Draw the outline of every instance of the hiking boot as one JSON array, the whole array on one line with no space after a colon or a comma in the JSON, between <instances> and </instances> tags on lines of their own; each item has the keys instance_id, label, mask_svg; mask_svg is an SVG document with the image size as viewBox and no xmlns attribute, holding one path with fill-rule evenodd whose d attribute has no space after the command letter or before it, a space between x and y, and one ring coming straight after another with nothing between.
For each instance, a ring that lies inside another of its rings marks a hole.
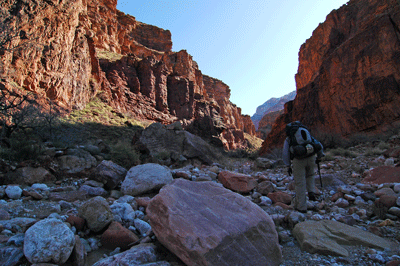
<instances>
[{"instance_id":1,"label":"hiking boot","mask_svg":"<svg viewBox=\"0 0 400 266\"><path fill-rule=\"evenodd\" d=\"M318 201L319 200L317 195L313 192L309 192L308 195L308 197L310 201Z\"/></svg>"}]
</instances>

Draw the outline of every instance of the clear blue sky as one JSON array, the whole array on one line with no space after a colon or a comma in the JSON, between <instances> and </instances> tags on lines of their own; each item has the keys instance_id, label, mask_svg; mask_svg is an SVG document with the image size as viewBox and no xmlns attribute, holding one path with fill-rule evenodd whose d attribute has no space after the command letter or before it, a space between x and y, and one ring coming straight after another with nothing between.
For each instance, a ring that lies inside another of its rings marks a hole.
<instances>
[{"instance_id":1,"label":"clear blue sky","mask_svg":"<svg viewBox=\"0 0 400 266\"><path fill-rule=\"evenodd\" d=\"M349 0L199 0L146 0L118 0L117 9L127 14L134 16L138 21L165 29L170 30L172 35L173 51L187 50L189 54L193 56L203 74L219 79L228 85L231 90L231 102L242 108L242 114L254 115L257 107L273 97L281 97L296 89L294 76L297 72L298 62L298 53L301 45L311 36L314 29L321 23L325 21L326 17L333 9L338 9Z\"/></svg>"}]
</instances>

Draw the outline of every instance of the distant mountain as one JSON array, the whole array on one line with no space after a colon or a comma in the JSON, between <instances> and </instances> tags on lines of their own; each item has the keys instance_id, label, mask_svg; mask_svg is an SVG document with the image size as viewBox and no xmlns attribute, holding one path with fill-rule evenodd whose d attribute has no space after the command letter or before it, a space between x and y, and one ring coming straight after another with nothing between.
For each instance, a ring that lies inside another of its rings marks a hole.
<instances>
[{"instance_id":1,"label":"distant mountain","mask_svg":"<svg viewBox=\"0 0 400 266\"><path fill-rule=\"evenodd\" d=\"M259 123L264 116L268 113L282 110L284 109L284 105L285 103L294 99L296 95L296 91L292 92L279 98L272 98L267 101L263 104L257 107L256 112L251 118L254 124L256 129L258 129L259 125Z\"/></svg>"}]
</instances>

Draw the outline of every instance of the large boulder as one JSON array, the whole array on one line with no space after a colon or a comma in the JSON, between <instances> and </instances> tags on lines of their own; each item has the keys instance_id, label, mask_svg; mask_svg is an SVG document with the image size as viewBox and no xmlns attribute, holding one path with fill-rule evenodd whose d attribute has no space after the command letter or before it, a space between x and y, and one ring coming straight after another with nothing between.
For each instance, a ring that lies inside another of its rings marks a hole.
<instances>
[{"instance_id":1,"label":"large boulder","mask_svg":"<svg viewBox=\"0 0 400 266\"><path fill-rule=\"evenodd\" d=\"M94 170L91 176L92 179L103 183L106 189L110 190L113 189L119 185L123 180L127 172L127 170L121 166L118 165L111 161L109 161L103 160Z\"/></svg>"},{"instance_id":2,"label":"large boulder","mask_svg":"<svg viewBox=\"0 0 400 266\"><path fill-rule=\"evenodd\" d=\"M194 182L183 179L176 179L174 182L164 187L157 196L152 199L147 208L147 212L153 231L161 243L188 265L279 265L282 257L275 226L270 216L259 207L244 197L227 189L213 182Z\"/></svg>"},{"instance_id":3,"label":"large boulder","mask_svg":"<svg viewBox=\"0 0 400 266\"><path fill-rule=\"evenodd\" d=\"M213 160L215 160L216 156L212 151L209 144L201 138L186 131L182 130L169 129L160 123L154 123L143 131L139 140L150 152L150 156L156 157L161 153L169 153L172 158L178 158L182 155L188 159L197 159L207 164L212 164Z\"/></svg>"},{"instance_id":4,"label":"large boulder","mask_svg":"<svg viewBox=\"0 0 400 266\"><path fill-rule=\"evenodd\" d=\"M388 249L392 248L392 243L385 239L356 227L354 227L338 222L330 220L323 220L321 221L308 221L296 224L293 231L293 234L299 243L302 250L311 253L317 253L325 255L344 256L349 256L348 250L343 246L363 246L380 249Z\"/></svg>"},{"instance_id":5,"label":"large boulder","mask_svg":"<svg viewBox=\"0 0 400 266\"><path fill-rule=\"evenodd\" d=\"M149 163L150 164L139 165L131 168L128 172L121 186L121 190L123 194L128 195L135 196L156 190L158 190L168 183L172 182L173 179L171 171L167 168L163 166L157 164Z\"/></svg>"},{"instance_id":6,"label":"large boulder","mask_svg":"<svg viewBox=\"0 0 400 266\"><path fill-rule=\"evenodd\" d=\"M12 171L8 172L1 181L1 184L10 184L31 185L37 183L55 181L55 177L48 171L45 169L41 167L33 168L35 167L22 167Z\"/></svg>"},{"instance_id":7,"label":"large boulder","mask_svg":"<svg viewBox=\"0 0 400 266\"><path fill-rule=\"evenodd\" d=\"M25 234L24 245L24 254L30 263L55 263L60 265L66 262L70 256L75 246L75 238L74 234L66 224L57 219L45 219L38 222L28 229Z\"/></svg>"},{"instance_id":8,"label":"large boulder","mask_svg":"<svg viewBox=\"0 0 400 266\"><path fill-rule=\"evenodd\" d=\"M96 166L97 162L95 158L88 152L82 149L69 149L66 151L66 155L60 156L57 160L59 166L59 170L60 170L66 173L73 174L79 173L92 168Z\"/></svg>"},{"instance_id":9,"label":"large boulder","mask_svg":"<svg viewBox=\"0 0 400 266\"><path fill-rule=\"evenodd\" d=\"M88 227L91 231L95 232L99 232L105 228L111 223L113 219L113 215L112 211L107 202L104 198L98 196L87 201L82 205L80 207L78 211L79 212L79 216L85 219Z\"/></svg>"}]
</instances>

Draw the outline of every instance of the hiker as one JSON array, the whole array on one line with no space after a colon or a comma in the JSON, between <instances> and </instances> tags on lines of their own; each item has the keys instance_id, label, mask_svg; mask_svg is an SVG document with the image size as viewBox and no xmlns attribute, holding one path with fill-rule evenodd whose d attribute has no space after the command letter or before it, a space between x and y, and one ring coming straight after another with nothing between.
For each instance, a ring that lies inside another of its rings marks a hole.
<instances>
[{"instance_id":1,"label":"hiker","mask_svg":"<svg viewBox=\"0 0 400 266\"><path fill-rule=\"evenodd\" d=\"M303 213L307 212L306 195L308 191L308 199L315 202L317 198L315 191L315 178L314 178L316 163L324 156L322 144L313 137L311 135L308 129L299 120L286 125L286 133L287 137L285 140L283 150L283 160L286 165L289 166L288 171L289 175L293 174L295 185L295 194L294 205L295 209Z\"/></svg>"}]
</instances>

